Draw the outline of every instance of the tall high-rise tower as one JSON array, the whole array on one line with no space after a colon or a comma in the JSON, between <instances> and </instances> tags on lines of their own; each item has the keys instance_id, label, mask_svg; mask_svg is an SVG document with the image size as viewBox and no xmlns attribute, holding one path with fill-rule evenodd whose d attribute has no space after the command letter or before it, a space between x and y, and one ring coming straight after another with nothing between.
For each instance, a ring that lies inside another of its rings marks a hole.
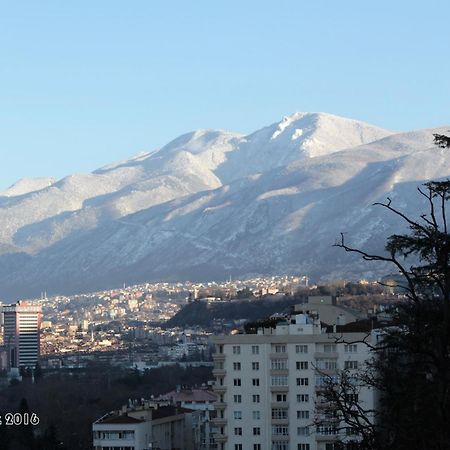
<instances>
[{"instance_id":1,"label":"tall high-rise tower","mask_svg":"<svg viewBox=\"0 0 450 450\"><path fill-rule=\"evenodd\" d=\"M36 365L40 352L40 326L42 315L42 308L38 302L20 301L15 304L2 307L4 325L4 341L8 354L8 364L9 368L17 368L21 367L33 369Z\"/></svg>"}]
</instances>

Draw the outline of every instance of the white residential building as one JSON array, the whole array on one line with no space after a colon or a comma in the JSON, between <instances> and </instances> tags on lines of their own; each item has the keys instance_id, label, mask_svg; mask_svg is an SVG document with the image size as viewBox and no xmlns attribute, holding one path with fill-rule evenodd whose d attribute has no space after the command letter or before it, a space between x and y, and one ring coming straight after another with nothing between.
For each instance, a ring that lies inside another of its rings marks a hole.
<instances>
[{"instance_id":1,"label":"white residential building","mask_svg":"<svg viewBox=\"0 0 450 450\"><path fill-rule=\"evenodd\" d=\"M287 321L277 324L276 328L260 328L256 334L242 334L214 337L216 351L214 357L215 392L220 396L216 405L217 417L215 421L218 431L216 438L219 450L335 450L335 444L345 431L332 419L324 425L317 425L317 418L323 414L320 403L320 393L328 377L338 376L339 370L344 369L352 370L361 367L369 357L368 347L360 341L368 336L366 332L336 332L352 326L326 326L317 318L305 313L297 313ZM359 394L358 401L367 408L372 408L374 401L373 391L363 387ZM369 343L372 338L369 330Z\"/></svg>"},{"instance_id":2,"label":"white residential building","mask_svg":"<svg viewBox=\"0 0 450 450\"><path fill-rule=\"evenodd\" d=\"M194 450L199 447L199 443L195 441L194 424L198 422L199 412L171 405L167 402L145 402L143 404L124 407L119 411L112 411L93 423L93 450L171 450L175 449L186 450Z\"/></svg>"},{"instance_id":3,"label":"white residential building","mask_svg":"<svg viewBox=\"0 0 450 450\"><path fill-rule=\"evenodd\" d=\"M216 450L216 445L214 435L216 431L212 421L215 416L214 404L217 400L217 394L205 388L199 389L181 389L177 389L161 396L155 400L163 400L170 401L170 403L187 409L199 411L200 413L198 416L193 418L193 428L195 435L195 440L198 444L195 450Z\"/></svg>"}]
</instances>

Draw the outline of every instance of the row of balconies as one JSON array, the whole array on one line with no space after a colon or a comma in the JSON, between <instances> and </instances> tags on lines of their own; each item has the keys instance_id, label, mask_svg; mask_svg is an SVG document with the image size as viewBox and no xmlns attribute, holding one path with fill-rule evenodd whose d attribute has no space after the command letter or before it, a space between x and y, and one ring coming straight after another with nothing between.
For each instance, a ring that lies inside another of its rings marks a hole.
<instances>
[{"instance_id":1,"label":"row of balconies","mask_svg":"<svg viewBox=\"0 0 450 450\"><path fill-rule=\"evenodd\" d=\"M336 359L340 356L338 352L315 352L313 355L314 359ZM278 353L276 352L272 352L268 355L270 359L288 359L288 352L283 352ZM214 361L225 361L226 355L223 353L214 353L212 356Z\"/></svg>"}]
</instances>

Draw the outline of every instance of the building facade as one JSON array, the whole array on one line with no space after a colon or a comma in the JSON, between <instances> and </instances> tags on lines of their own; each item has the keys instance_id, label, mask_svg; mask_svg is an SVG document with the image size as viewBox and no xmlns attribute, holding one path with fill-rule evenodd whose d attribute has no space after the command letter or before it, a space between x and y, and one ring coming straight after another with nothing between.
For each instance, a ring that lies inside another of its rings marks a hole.
<instances>
[{"instance_id":1,"label":"building facade","mask_svg":"<svg viewBox=\"0 0 450 450\"><path fill-rule=\"evenodd\" d=\"M198 444L195 450L216 450L217 446L215 442L214 437L216 430L213 423L213 419L215 415L214 405L218 397L215 393L205 388L197 389L183 389L177 388L177 389L161 396L156 400L163 400L170 401L170 403L185 408L198 411L200 414L193 418L193 431L195 434L195 440Z\"/></svg>"},{"instance_id":2,"label":"building facade","mask_svg":"<svg viewBox=\"0 0 450 450\"><path fill-rule=\"evenodd\" d=\"M16 304L2 307L4 334L4 343L7 353L7 364L9 369L18 368L27 368L34 369L39 358L40 352L40 327L42 316L42 307L36 302L19 301Z\"/></svg>"},{"instance_id":3,"label":"building facade","mask_svg":"<svg viewBox=\"0 0 450 450\"><path fill-rule=\"evenodd\" d=\"M352 371L362 367L369 357L368 347L360 341L367 338L367 332L336 333L337 327L324 326L318 318L305 313L292 315L289 320L278 323L276 328L260 328L256 334L241 334L215 337L214 371L216 392L219 398L215 406L217 415L215 421L218 431L216 438L219 450L336 450L335 442L345 439L345 428L330 417L329 422L322 414L320 393L329 379L338 376L340 370ZM360 390L358 401L368 409L373 408L375 394L367 388Z\"/></svg>"},{"instance_id":4,"label":"building facade","mask_svg":"<svg viewBox=\"0 0 450 450\"><path fill-rule=\"evenodd\" d=\"M201 412L174 406L170 402L152 401L144 401L144 403L125 406L120 411L112 411L93 423L93 450L195 450L200 448L200 444L196 439L195 427Z\"/></svg>"}]
</instances>

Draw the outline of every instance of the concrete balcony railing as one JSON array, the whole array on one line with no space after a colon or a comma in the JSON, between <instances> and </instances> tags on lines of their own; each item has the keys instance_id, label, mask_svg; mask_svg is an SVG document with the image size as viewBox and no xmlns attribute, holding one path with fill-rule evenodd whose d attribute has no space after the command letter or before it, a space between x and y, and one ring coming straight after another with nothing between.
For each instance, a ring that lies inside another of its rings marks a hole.
<instances>
[{"instance_id":1,"label":"concrete balcony railing","mask_svg":"<svg viewBox=\"0 0 450 450\"><path fill-rule=\"evenodd\" d=\"M289 435L285 435L277 434L272 433L272 439L278 441L289 441Z\"/></svg>"},{"instance_id":2,"label":"concrete balcony railing","mask_svg":"<svg viewBox=\"0 0 450 450\"><path fill-rule=\"evenodd\" d=\"M276 376L277 375L287 375L289 374L289 370L287 368L285 369L270 369L270 375Z\"/></svg>"},{"instance_id":3,"label":"concrete balcony railing","mask_svg":"<svg viewBox=\"0 0 450 450\"><path fill-rule=\"evenodd\" d=\"M221 385L215 384L213 387L213 391L219 394L224 393L225 393L227 388L226 387L225 385Z\"/></svg>"},{"instance_id":4,"label":"concrete balcony railing","mask_svg":"<svg viewBox=\"0 0 450 450\"><path fill-rule=\"evenodd\" d=\"M220 402L215 402L214 404L214 408L217 410L222 410L226 409L227 405L227 403L226 402L222 402L218 401Z\"/></svg>"},{"instance_id":5,"label":"concrete balcony railing","mask_svg":"<svg viewBox=\"0 0 450 450\"><path fill-rule=\"evenodd\" d=\"M227 435L218 433L220 434L215 434L214 439L215 437L215 441L219 443L228 441L227 440Z\"/></svg>"},{"instance_id":6,"label":"concrete balcony railing","mask_svg":"<svg viewBox=\"0 0 450 450\"><path fill-rule=\"evenodd\" d=\"M289 390L289 386L285 385L287 386L270 386L270 390L272 393L277 392L288 392Z\"/></svg>"},{"instance_id":7,"label":"concrete balcony railing","mask_svg":"<svg viewBox=\"0 0 450 450\"><path fill-rule=\"evenodd\" d=\"M213 376L216 377L224 377L226 374L226 370L222 368L214 368L212 372Z\"/></svg>"},{"instance_id":8,"label":"concrete balcony railing","mask_svg":"<svg viewBox=\"0 0 450 450\"><path fill-rule=\"evenodd\" d=\"M337 359L339 355L338 356L338 352L315 352L314 354L314 358L317 359Z\"/></svg>"},{"instance_id":9,"label":"concrete balcony railing","mask_svg":"<svg viewBox=\"0 0 450 450\"><path fill-rule=\"evenodd\" d=\"M287 352L279 353L273 352L269 354L270 359L288 359L288 354Z\"/></svg>"}]
</instances>

